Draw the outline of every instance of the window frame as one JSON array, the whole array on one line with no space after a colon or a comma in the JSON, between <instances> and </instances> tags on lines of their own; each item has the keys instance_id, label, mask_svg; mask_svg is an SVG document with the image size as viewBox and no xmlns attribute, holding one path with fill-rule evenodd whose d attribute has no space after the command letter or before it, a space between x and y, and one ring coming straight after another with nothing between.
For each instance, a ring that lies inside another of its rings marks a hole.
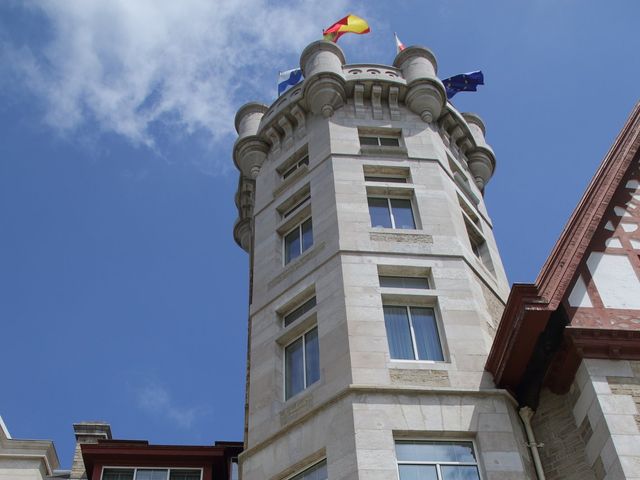
<instances>
[{"instance_id":1,"label":"window frame","mask_svg":"<svg viewBox=\"0 0 640 480\"><path fill-rule=\"evenodd\" d=\"M282 181L286 180L297 172L301 168L304 166L309 167L309 156L308 152L303 153L298 159L293 161L288 167L281 169L280 176Z\"/></svg>"},{"instance_id":2,"label":"window frame","mask_svg":"<svg viewBox=\"0 0 640 480\"><path fill-rule=\"evenodd\" d=\"M155 466L128 466L118 465L116 466L106 465L101 466L100 479L103 480L104 475L106 470L134 470L134 475L133 480L136 480L138 470L167 470L167 480L171 480L170 479L171 470L191 470L200 472L200 480L203 480L204 468L202 467L177 467Z\"/></svg>"},{"instance_id":3,"label":"window frame","mask_svg":"<svg viewBox=\"0 0 640 480\"><path fill-rule=\"evenodd\" d=\"M360 126L357 130L358 141L360 149L360 153L371 154L400 156L407 157L407 150L403 135L403 130L400 128L376 127ZM393 140L393 144L384 145L384 140ZM370 142L369 144L365 142L374 138L376 143Z\"/></svg>"},{"instance_id":4,"label":"window frame","mask_svg":"<svg viewBox=\"0 0 640 480\"><path fill-rule=\"evenodd\" d=\"M310 384L307 383L306 346L306 337L314 328L317 332L318 327L317 323L310 326L283 345L282 349L283 355L283 397L285 402L289 401L319 382L321 378L320 357L320 338L318 332L318 379ZM287 359L286 352L287 348L300 339L302 339L302 345L303 387L300 391L293 393L289 396L287 396Z\"/></svg>"},{"instance_id":5,"label":"window frame","mask_svg":"<svg viewBox=\"0 0 640 480\"><path fill-rule=\"evenodd\" d=\"M375 193L375 191L371 192L367 191L367 200L368 212L370 219L371 228L380 228L398 230L419 230L415 205L413 200L413 196L387 195ZM393 208L391 204L391 200L403 200L408 201L411 213L413 224L413 228L398 228L395 224L395 217L393 214ZM391 227L378 226L374 226L371 214L371 207L369 203L369 199L383 199L387 200L387 207L391 223Z\"/></svg>"},{"instance_id":6,"label":"window frame","mask_svg":"<svg viewBox=\"0 0 640 480\"><path fill-rule=\"evenodd\" d=\"M397 459L397 450L393 449L396 457L397 478L400 480L400 465L436 465L436 470L437 480L443 480L440 466L476 466L479 480L484 480L483 471L479 457L479 451L476 444L475 438L462 438L458 437L446 438L416 438L410 437L408 438L394 438L394 446L400 443L418 444L431 442L432 443L470 443L472 447L473 453L475 458L475 462L463 462L429 461L409 461L405 460L401 461Z\"/></svg>"},{"instance_id":7,"label":"window frame","mask_svg":"<svg viewBox=\"0 0 640 480\"><path fill-rule=\"evenodd\" d=\"M430 279L428 275L396 275L384 274L378 273L379 287L382 289L397 289L408 290L413 292L417 291L419 292L433 290ZM390 278L406 280L419 280L423 281L426 285L425 287L421 286L395 286L383 285L383 278L387 279Z\"/></svg>"},{"instance_id":8,"label":"window frame","mask_svg":"<svg viewBox=\"0 0 640 480\"><path fill-rule=\"evenodd\" d=\"M295 226L285 231L282 235L282 252L283 266L286 266L302 256L304 253L312 248L314 244L312 215L309 214L296 223ZM300 252L294 257L287 260L286 238L297 229L299 233L300 245ZM303 239L302 225L311 220L311 244L304 248L302 239ZM310 205L305 202L305 207Z\"/></svg>"},{"instance_id":9,"label":"window frame","mask_svg":"<svg viewBox=\"0 0 640 480\"><path fill-rule=\"evenodd\" d=\"M437 310L436 305L421 305L411 302L411 304L383 300L383 320L385 323L385 332L387 340L387 346L389 349L389 357L392 362L410 362L414 363L418 362L435 364L436 363L448 363L447 352L443 340L442 325ZM409 325L409 330L411 337L411 343L413 359L399 358L392 357L391 349L389 345L389 334L386 327L386 321L384 307L405 308L407 312L407 318ZM432 309L439 347L442 358L438 360L430 359L420 359L419 354L418 345L411 315L411 308Z\"/></svg>"},{"instance_id":10,"label":"window frame","mask_svg":"<svg viewBox=\"0 0 640 480\"><path fill-rule=\"evenodd\" d=\"M317 467L323 463L328 467L327 464L327 460L328 459L324 458L318 461L298 472L286 477L286 480L304 480L304 477L299 477L302 475ZM328 480L328 475L327 478Z\"/></svg>"},{"instance_id":11,"label":"window frame","mask_svg":"<svg viewBox=\"0 0 640 480\"><path fill-rule=\"evenodd\" d=\"M294 306L288 309L283 313L281 315L282 323L282 327L286 329L295 324L297 324L302 320L310 316L316 311L317 307L317 298L315 292L310 296L304 297L305 299L301 301L295 303ZM313 305L309 307L295 318L288 323L287 322L287 318L305 307L310 301L313 301Z\"/></svg>"}]
</instances>

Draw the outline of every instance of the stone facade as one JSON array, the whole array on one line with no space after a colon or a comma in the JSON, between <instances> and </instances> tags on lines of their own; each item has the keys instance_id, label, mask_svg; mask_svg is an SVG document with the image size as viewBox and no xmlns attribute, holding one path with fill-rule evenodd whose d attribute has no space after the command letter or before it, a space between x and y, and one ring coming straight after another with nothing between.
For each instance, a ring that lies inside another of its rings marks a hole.
<instances>
[{"instance_id":1,"label":"stone facade","mask_svg":"<svg viewBox=\"0 0 640 480\"><path fill-rule=\"evenodd\" d=\"M53 474L55 469L59 468L59 463L53 442L45 440L27 440L13 439L0 416L0 480L42 480Z\"/></svg>"},{"instance_id":2,"label":"stone facade","mask_svg":"<svg viewBox=\"0 0 640 480\"><path fill-rule=\"evenodd\" d=\"M306 81L288 91L270 107L250 103L238 111L236 125L239 134L233 158L241 173L236 201L239 217L233 232L237 243L251 255L248 383L245 449L239 460L243 480L285 479L324 459L330 479L398 479L396 442L406 440L472 440L483 480L535 478L522 427L513 399L503 390L496 389L484 366L509 288L481 194L494 169L494 155L484 138L484 125L476 115L459 113L445 100L432 52L416 46L403 51L392 66L347 65L337 45L321 41L310 45L300 57ZM435 316L443 360L398 360L391 355L383 305L432 308ZM289 399L285 392L285 348L317 328L320 378ZM411 229L372 227L368 197L409 200L415 227ZM312 244L289 262L285 256L285 238L311 217ZM381 276L426 278L430 286L423 289L381 286ZM285 317L313 296L316 305L286 326ZM365 145L361 137L391 138L388 145Z\"/></svg>"}]
</instances>

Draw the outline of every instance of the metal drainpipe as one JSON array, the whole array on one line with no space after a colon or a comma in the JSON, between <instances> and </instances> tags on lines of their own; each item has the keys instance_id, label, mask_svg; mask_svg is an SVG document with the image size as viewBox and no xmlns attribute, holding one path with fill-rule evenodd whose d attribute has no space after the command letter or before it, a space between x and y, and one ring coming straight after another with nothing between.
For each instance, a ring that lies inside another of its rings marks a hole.
<instances>
[{"instance_id":1,"label":"metal drainpipe","mask_svg":"<svg viewBox=\"0 0 640 480\"><path fill-rule=\"evenodd\" d=\"M545 480L545 476L537 447L543 445L537 443L535 437L531 424L531 420L535 412L529 407L523 407L519 409L519 413L524 425L528 442L527 446L530 448L538 480Z\"/></svg>"}]
</instances>

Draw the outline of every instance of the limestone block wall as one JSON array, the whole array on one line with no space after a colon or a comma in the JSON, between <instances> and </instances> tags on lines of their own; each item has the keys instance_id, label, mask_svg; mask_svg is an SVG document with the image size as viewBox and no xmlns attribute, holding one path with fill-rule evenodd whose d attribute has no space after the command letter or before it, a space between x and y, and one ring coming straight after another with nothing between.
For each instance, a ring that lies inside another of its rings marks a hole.
<instances>
[{"instance_id":1,"label":"limestone block wall","mask_svg":"<svg viewBox=\"0 0 640 480\"><path fill-rule=\"evenodd\" d=\"M357 397L353 406L358 458L359 480L374 479L396 480L397 476L397 463L395 453L395 441L405 439L456 440L473 440L483 480L498 480L535 479L530 458L524 446L526 442L514 406L503 392L464 394L459 392L433 391L429 393L417 389L414 391L387 392L381 391L362 394Z\"/></svg>"},{"instance_id":2,"label":"limestone block wall","mask_svg":"<svg viewBox=\"0 0 640 480\"><path fill-rule=\"evenodd\" d=\"M45 478L47 474L46 467L41 459L18 458L0 459L0 480L41 480Z\"/></svg>"},{"instance_id":3,"label":"limestone block wall","mask_svg":"<svg viewBox=\"0 0 640 480\"><path fill-rule=\"evenodd\" d=\"M640 362L617 360L585 359L580 366L569 394L560 398L547 392L543 394L539 408L533 421L538 441L546 443L541 451L545 472L549 479L572 478L594 478L598 480L640 479L640 437L638 404L640 404ZM582 477L576 474L583 471Z\"/></svg>"},{"instance_id":4,"label":"limestone block wall","mask_svg":"<svg viewBox=\"0 0 640 480\"><path fill-rule=\"evenodd\" d=\"M585 452L586 443L591 439L593 432L586 414L578 426L574 417L573 410L580 393L578 387L574 384L569 395L556 395L545 389L541 394L539 406L532 420L532 425L536 435L536 440L541 445L539 452L547 480L594 480L598 478L603 479L603 470L600 464L592 466L587 460Z\"/></svg>"},{"instance_id":5,"label":"limestone block wall","mask_svg":"<svg viewBox=\"0 0 640 480\"><path fill-rule=\"evenodd\" d=\"M301 418L284 426L277 436L270 438L268 442L254 445L242 453L242 478L247 479L276 480L284 479L292 475L322 459L326 459L329 478L337 480L358 479L357 460L355 449L355 436L351 403L344 397L323 406L308 410Z\"/></svg>"}]
</instances>

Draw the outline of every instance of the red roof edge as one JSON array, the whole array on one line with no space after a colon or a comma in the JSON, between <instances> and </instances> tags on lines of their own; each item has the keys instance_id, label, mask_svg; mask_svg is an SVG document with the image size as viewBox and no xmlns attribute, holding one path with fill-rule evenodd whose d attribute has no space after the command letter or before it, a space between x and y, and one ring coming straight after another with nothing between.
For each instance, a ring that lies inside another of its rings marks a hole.
<instances>
[{"instance_id":1,"label":"red roof edge","mask_svg":"<svg viewBox=\"0 0 640 480\"><path fill-rule=\"evenodd\" d=\"M497 386L515 391L531 359L531 355L539 334L545 329L552 313L558 309L600 224L616 190L638 152L640 145L640 101L634 107L624 126L592 179L542 268L535 284L514 284L501 319L485 368L494 375L494 380Z\"/></svg>"}]
</instances>

